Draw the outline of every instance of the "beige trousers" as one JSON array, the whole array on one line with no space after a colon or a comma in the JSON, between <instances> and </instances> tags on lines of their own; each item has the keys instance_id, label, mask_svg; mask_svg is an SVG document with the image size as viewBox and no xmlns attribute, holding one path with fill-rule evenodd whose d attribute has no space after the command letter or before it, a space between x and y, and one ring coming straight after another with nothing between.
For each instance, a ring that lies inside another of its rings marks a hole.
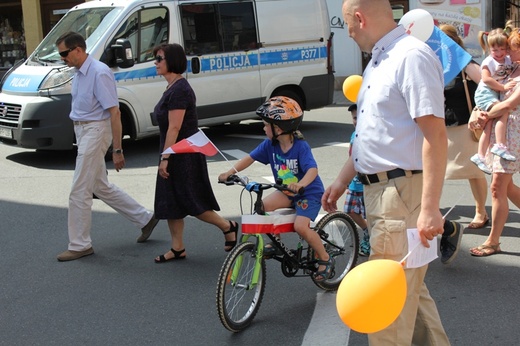
<instances>
[{"instance_id":1,"label":"beige trousers","mask_svg":"<svg viewBox=\"0 0 520 346\"><path fill-rule=\"evenodd\" d=\"M407 233L407 228L415 228L421 207L422 179L422 174L416 174L409 177L402 177L371 185L365 187L364 193L367 218L369 224L370 234L371 253L370 260L379 259L390 259L398 261L402 260L408 252ZM427 266L405 270L407 285L407 295L405 305L397 320L388 327L380 332L369 334L368 338L370 346L404 346L415 345L426 346L431 345L446 346L450 344L441 322L436 306L424 282Z\"/></svg>"}]
</instances>

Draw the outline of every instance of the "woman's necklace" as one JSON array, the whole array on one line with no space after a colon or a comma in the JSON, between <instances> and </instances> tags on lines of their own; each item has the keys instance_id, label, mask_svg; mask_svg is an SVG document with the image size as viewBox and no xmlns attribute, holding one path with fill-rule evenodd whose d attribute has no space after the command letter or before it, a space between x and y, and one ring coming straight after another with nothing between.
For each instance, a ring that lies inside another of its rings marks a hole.
<instances>
[{"instance_id":1,"label":"woman's necklace","mask_svg":"<svg viewBox=\"0 0 520 346\"><path fill-rule=\"evenodd\" d=\"M180 76L178 76L167 85L166 90L167 90L177 81L183 77L179 75Z\"/></svg>"}]
</instances>

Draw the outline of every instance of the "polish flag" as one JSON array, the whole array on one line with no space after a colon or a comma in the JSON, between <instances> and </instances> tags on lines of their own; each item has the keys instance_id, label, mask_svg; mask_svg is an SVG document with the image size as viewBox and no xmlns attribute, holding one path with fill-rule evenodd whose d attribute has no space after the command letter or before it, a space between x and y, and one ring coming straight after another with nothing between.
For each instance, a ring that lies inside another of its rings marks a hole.
<instances>
[{"instance_id":1,"label":"polish flag","mask_svg":"<svg viewBox=\"0 0 520 346\"><path fill-rule=\"evenodd\" d=\"M185 139L181 140L165 150L162 154L190 153L202 153L208 156L213 156L217 154L218 150L214 144L207 137L201 130L200 130L193 135Z\"/></svg>"}]
</instances>

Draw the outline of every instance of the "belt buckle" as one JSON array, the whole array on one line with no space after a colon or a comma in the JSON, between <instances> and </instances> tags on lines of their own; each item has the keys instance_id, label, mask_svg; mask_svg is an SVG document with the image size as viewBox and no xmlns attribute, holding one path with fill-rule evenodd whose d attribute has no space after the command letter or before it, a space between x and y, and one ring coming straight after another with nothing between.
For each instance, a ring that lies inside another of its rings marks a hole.
<instances>
[{"instance_id":1,"label":"belt buckle","mask_svg":"<svg viewBox=\"0 0 520 346\"><path fill-rule=\"evenodd\" d=\"M386 171L384 172L380 172L376 174L378 178L379 182L379 183L386 184L389 180L389 178L387 173Z\"/></svg>"}]
</instances>

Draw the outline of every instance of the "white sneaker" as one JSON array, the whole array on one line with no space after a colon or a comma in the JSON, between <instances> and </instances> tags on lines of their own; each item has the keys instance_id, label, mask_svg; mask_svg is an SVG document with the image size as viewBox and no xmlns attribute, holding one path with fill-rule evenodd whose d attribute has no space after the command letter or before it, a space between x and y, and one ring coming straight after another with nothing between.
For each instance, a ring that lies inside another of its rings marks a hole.
<instances>
[{"instance_id":1,"label":"white sneaker","mask_svg":"<svg viewBox=\"0 0 520 346\"><path fill-rule=\"evenodd\" d=\"M494 144L490 151L492 153L500 157L505 160L510 161L516 161L516 157L510 153L507 147L502 145L496 144Z\"/></svg>"},{"instance_id":2,"label":"white sneaker","mask_svg":"<svg viewBox=\"0 0 520 346\"><path fill-rule=\"evenodd\" d=\"M492 172L491 170L480 157L477 153L470 158L470 159L475 165L485 173L488 174L492 174Z\"/></svg>"}]
</instances>

